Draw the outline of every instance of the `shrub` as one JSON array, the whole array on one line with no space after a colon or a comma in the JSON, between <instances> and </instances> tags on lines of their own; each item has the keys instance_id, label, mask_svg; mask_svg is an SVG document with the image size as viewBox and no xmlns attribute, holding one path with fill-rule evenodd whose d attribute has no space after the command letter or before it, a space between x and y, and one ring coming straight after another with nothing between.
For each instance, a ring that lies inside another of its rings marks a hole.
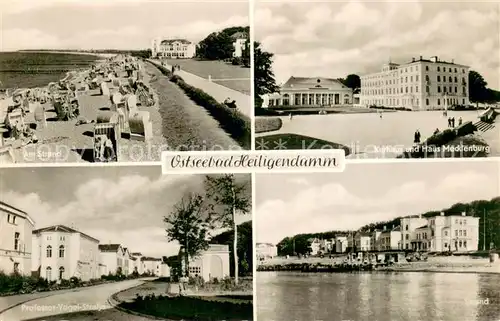
<instances>
[{"instance_id":1,"label":"shrub","mask_svg":"<svg viewBox=\"0 0 500 321\"><path fill-rule=\"evenodd\" d=\"M451 129L447 129L443 131L433 135L426 140L424 144L427 145L431 145L440 146L444 145L448 143L457 137L455 130Z\"/></svg>"},{"instance_id":2,"label":"shrub","mask_svg":"<svg viewBox=\"0 0 500 321\"><path fill-rule=\"evenodd\" d=\"M282 122L283 123L281 118L258 118L256 119L255 120L255 133L261 133L279 130L282 126Z\"/></svg>"},{"instance_id":3,"label":"shrub","mask_svg":"<svg viewBox=\"0 0 500 321\"><path fill-rule=\"evenodd\" d=\"M234 57L231 62L232 65L242 65L242 59L238 57Z\"/></svg>"},{"instance_id":4,"label":"shrub","mask_svg":"<svg viewBox=\"0 0 500 321\"><path fill-rule=\"evenodd\" d=\"M469 122L466 122L456 128L456 135L459 137L467 135L472 134L477 130L476 128L471 121L467 121Z\"/></svg>"}]
</instances>

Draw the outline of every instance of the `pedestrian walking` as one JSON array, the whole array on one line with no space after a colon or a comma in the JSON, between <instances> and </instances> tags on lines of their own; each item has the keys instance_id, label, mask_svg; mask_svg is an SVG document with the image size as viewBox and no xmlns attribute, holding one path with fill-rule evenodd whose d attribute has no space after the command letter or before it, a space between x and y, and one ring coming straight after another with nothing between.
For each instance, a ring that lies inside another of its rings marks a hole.
<instances>
[{"instance_id":1,"label":"pedestrian walking","mask_svg":"<svg viewBox=\"0 0 500 321\"><path fill-rule=\"evenodd\" d=\"M293 117L292 113L290 113L289 116L289 120L291 121Z\"/></svg>"},{"instance_id":2,"label":"pedestrian walking","mask_svg":"<svg viewBox=\"0 0 500 321\"><path fill-rule=\"evenodd\" d=\"M455 117L452 117L451 122L451 127L454 128L455 126Z\"/></svg>"},{"instance_id":3,"label":"pedestrian walking","mask_svg":"<svg viewBox=\"0 0 500 321\"><path fill-rule=\"evenodd\" d=\"M416 144L420 143L420 133L418 129L417 129L414 134L414 143Z\"/></svg>"},{"instance_id":4,"label":"pedestrian walking","mask_svg":"<svg viewBox=\"0 0 500 321\"><path fill-rule=\"evenodd\" d=\"M463 122L462 117L459 118L458 126L461 126Z\"/></svg>"}]
</instances>

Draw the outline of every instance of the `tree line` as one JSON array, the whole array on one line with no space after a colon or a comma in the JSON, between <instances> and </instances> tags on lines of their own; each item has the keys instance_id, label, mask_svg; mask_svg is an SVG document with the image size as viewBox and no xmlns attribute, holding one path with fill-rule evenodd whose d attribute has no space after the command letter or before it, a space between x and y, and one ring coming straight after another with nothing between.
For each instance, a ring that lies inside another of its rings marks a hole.
<instances>
[{"instance_id":1,"label":"tree line","mask_svg":"<svg viewBox=\"0 0 500 321\"><path fill-rule=\"evenodd\" d=\"M209 35L197 44L196 56L200 59L209 60L223 60L232 59L234 50L233 43L234 41L232 37L236 33L240 32L244 33L249 40L249 26L236 26L223 29L222 31L214 32ZM242 53L241 64L249 64L250 58L250 42L247 41Z\"/></svg>"},{"instance_id":2,"label":"tree line","mask_svg":"<svg viewBox=\"0 0 500 321\"><path fill-rule=\"evenodd\" d=\"M251 205L250 186L251 180L238 180L236 176L231 174L217 176L207 175L204 180L205 193L187 193L174 207L171 213L163 218L167 226L166 231L168 241L177 241L181 247L178 258L164 258L164 261L173 266L173 272L177 272L178 276L189 276L189 268L190 260L209 248L210 243L223 244L231 244L230 248L231 264L235 283L238 283L238 277L252 271L250 266L253 264L251 238L252 234L251 223L237 225L237 216L249 213ZM210 234L216 229L227 229L224 233L214 236Z\"/></svg>"},{"instance_id":3,"label":"tree line","mask_svg":"<svg viewBox=\"0 0 500 321\"><path fill-rule=\"evenodd\" d=\"M500 248L500 196L489 200L478 200L468 203L457 203L447 208L440 211L430 211L420 214L424 217L428 217L439 216L442 211L445 216L455 215L459 215L464 211L468 216L479 217L479 237L478 250L487 250ZM279 255L303 255L311 253L311 240L315 238L322 239L331 239L338 235L347 235L357 231L327 231L329 232L300 234L290 237L286 237L277 244L278 252ZM361 227L358 231L363 232L367 232L377 230L383 230L384 227L391 229L401 225L401 216L392 220L372 223Z\"/></svg>"}]
</instances>

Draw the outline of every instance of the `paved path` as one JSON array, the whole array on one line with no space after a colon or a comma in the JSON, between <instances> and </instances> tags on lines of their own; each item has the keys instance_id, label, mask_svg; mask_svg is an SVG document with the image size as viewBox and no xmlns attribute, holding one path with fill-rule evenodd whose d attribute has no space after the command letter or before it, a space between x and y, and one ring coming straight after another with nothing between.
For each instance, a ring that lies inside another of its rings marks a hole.
<instances>
[{"instance_id":1,"label":"paved path","mask_svg":"<svg viewBox=\"0 0 500 321\"><path fill-rule=\"evenodd\" d=\"M447 128L447 117L443 117L441 111L423 111L421 112L395 112L383 113L382 118L376 113L341 114L294 116L292 120L287 117L282 117L283 125L279 131L256 134L256 137L284 133L294 133L342 144L354 151L348 158L360 159L371 158L393 158L401 154L401 149L409 148L413 145L414 131L419 128L422 136L422 141L431 136L436 128L443 130ZM478 112L474 111L454 112L449 111L447 116L457 119L461 116L464 122L469 121L475 123L478 119ZM494 156L493 150L491 156Z\"/></svg>"},{"instance_id":2,"label":"paved path","mask_svg":"<svg viewBox=\"0 0 500 321\"><path fill-rule=\"evenodd\" d=\"M182 70L174 72L185 80L189 84L204 91L209 94L221 103L228 97L236 101L237 106L240 111L248 117L252 117L253 113L251 106L251 96L210 81L206 79ZM170 70L173 68L167 64L166 67ZM155 63L160 64L156 60Z\"/></svg>"},{"instance_id":3,"label":"paved path","mask_svg":"<svg viewBox=\"0 0 500 321\"><path fill-rule=\"evenodd\" d=\"M128 315L118 311L109 311L113 308L108 304L108 298L115 293L141 284L143 280L130 280L122 282L110 283L101 285L54 292L50 295L40 293L40 297L36 298L36 294L32 295L34 297L20 296L16 296L10 297L11 306L14 304L20 304L9 309L0 314L0 321L7 321L34 320L41 318L40 320L57 320L57 315L72 314L76 315L74 319L85 320L80 317L83 315L93 315L93 319L88 320L104 320L100 318L95 319L96 313L106 313L108 320L129 320ZM16 300L16 297L30 299L32 300L23 304L23 300ZM109 313L119 317L121 313L123 318L117 317L113 319L109 319ZM68 320L73 319L70 315L64 316L64 320Z\"/></svg>"}]
</instances>

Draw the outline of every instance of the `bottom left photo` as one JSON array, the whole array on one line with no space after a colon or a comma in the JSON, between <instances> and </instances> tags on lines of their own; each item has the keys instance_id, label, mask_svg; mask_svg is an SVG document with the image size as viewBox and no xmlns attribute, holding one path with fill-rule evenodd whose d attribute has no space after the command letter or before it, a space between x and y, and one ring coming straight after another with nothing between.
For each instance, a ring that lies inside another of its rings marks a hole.
<instances>
[{"instance_id":1,"label":"bottom left photo","mask_svg":"<svg viewBox=\"0 0 500 321\"><path fill-rule=\"evenodd\" d=\"M250 174L192 175L162 175L160 166L66 167L10 168L0 169L0 321L121 320L244 320L253 320L252 180Z\"/></svg>"}]
</instances>

